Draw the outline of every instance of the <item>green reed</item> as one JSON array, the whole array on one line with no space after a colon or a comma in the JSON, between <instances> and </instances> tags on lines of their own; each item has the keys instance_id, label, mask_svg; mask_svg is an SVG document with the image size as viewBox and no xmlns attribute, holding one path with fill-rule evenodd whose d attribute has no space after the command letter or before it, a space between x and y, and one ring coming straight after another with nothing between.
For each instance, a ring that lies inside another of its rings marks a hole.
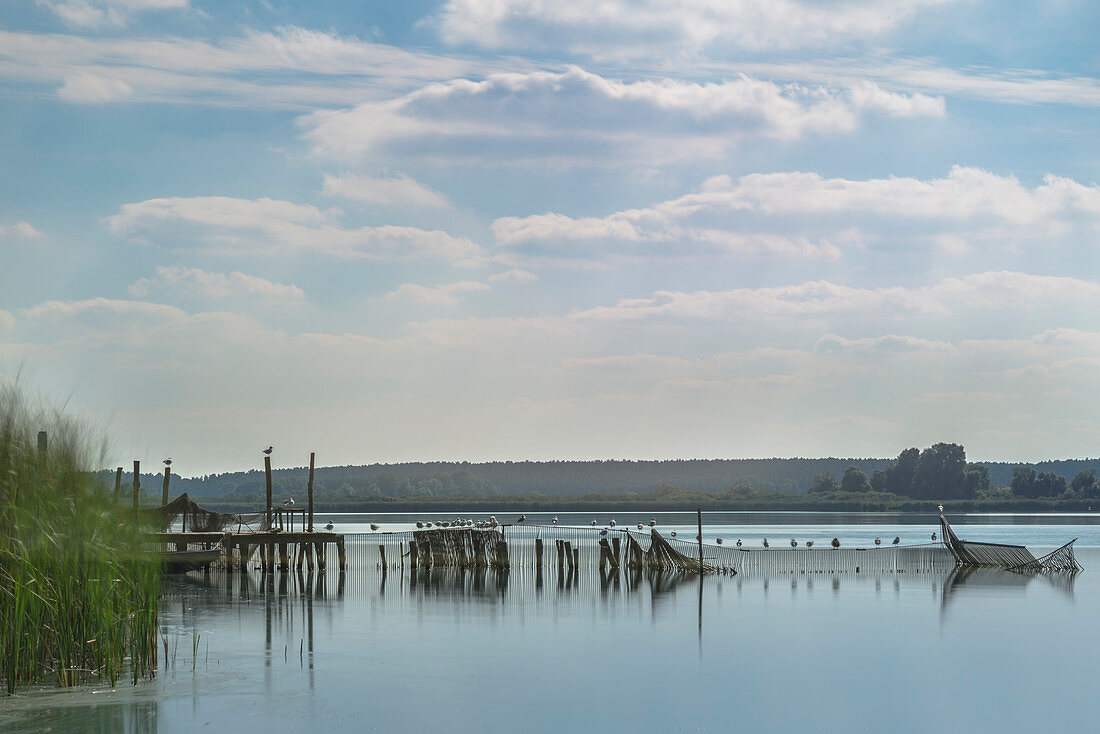
<instances>
[{"instance_id":1,"label":"green reed","mask_svg":"<svg viewBox=\"0 0 1100 734\"><path fill-rule=\"evenodd\" d=\"M51 681L68 686L96 680L115 684L126 677L134 682L154 674L156 663L157 602L162 571L159 563L144 550L146 530L128 509L114 506L113 487L105 486L92 469L103 464L103 445L87 427L56 412L33 409L17 387L0 386L0 681L9 693L26 684ZM39 429L48 431L48 450L41 452L36 442Z\"/></svg>"}]
</instances>

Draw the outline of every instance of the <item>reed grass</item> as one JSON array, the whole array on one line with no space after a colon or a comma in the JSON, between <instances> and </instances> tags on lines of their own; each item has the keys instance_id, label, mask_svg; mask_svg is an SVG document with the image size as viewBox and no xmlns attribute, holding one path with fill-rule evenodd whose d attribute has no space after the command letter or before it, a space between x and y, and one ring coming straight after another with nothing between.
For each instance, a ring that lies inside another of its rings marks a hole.
<instances>
[{"instance_id":1,"label":"reed grass","mask_svg":"<svg viewBox=\"0 0 1100 734\"><path fill-rule=\"evenodd\" d=\"M102 465L105 443L86 426L55 411L33 408L18 385L0 385L0 682L10 695L20 686L51 681L63 686L103 680L114 686L120 679L137 680L154 675L156 663L157 603L162 572L159 562L143 549L145 530L129 510L114 506L113 487L104 486L93 470ZM39 430L48 431L48 449L41 453L36 439Z\"/></svg>"}]
</instances>

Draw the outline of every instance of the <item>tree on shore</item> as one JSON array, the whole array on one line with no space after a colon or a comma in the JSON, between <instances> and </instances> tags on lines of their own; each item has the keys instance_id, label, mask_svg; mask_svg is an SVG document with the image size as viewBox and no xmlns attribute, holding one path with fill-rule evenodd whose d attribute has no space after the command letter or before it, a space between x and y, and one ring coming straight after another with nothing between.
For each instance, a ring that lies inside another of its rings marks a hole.
<instances>
[{"instance_id":1,"label":"tree on shore","mask_svg":"<svg viewBox=\"0 0 1100 734\"><path fill-rule=\"evenodd\" d=\"M831 472L827 471L814 477L814 480L809 492L814 494L835 492L840 490L840 484Z\"/></svg>"},{"instance_id":2,"label":"tree on shore","mask_svg":"<svg viewBox=\"0 0 1100 734\"><path fill-rule=\"evenodd\" d=\"M846 469L840 484L840 491L845 492L856 492L863 493L872 491L872 487L865 474L857 467L851 466Z\"/></svg>"}]
</instances>

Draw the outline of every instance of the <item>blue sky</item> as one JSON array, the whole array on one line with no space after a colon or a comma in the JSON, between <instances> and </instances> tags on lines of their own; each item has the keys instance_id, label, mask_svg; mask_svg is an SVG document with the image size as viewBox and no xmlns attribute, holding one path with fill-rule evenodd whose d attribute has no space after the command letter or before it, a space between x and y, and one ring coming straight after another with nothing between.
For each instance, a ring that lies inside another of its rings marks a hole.
<instances>
[{"instance_id":1,"label":"blue sky","mask_svg":"<svg viewBox=\"0 0 1100 734\"><path fill-rule=\"evenodd\" d=\"M1002 3L981 0L576 2L469 0L406 3L165 0L13 0L0 12L0 378L19 380L110 429L112 459L172 457L184 475L253 467L257 449L275 443L282 465L301 465L312 449L325 464L410 460L894 455L904 446L961 441L972 458L1019 460L1097 455L1100 361L1099 6L1085 1Z\"/></svg>"}]
</instances>

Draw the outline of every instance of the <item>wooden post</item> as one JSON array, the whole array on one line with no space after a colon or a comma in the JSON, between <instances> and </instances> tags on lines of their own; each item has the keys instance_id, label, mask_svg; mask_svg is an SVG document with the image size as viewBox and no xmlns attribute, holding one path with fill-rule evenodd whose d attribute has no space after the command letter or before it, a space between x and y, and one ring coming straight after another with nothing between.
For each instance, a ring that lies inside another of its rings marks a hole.
<instances>
[{"instance_id":1,"label":"wooden post","mask_svg":"<svg viewBox=\"0 0 1100 734\"><path fill-rule=\"evenodd\" d=\"M612 543L613 554L615 561L614 566L618 566L618 560L620 556L621 546L621 538L617 535L612 538L611 545Z\"/></svg>"},{"instance_id":2,"label":"wooden post","mask_svg":"<svg viewBox=\"0 0 1100 734\"><path fill-rule=\"evenodd\" d=\"M162 506L168 505L170 477L170 466L165 466L164 473L162 491Z\"/></svg>"},{"instance_id":3,"label":"wooden post","mask_svg":"<svg viewBox=\"0 0 1100 734\"><path fill-rule=\"evenodd\" d=\"M307 487L308 505L308 532L314 532L314 494L313 496L314 478L315 452L310 452L310 458L309 471Z\"/></svg>"},{"instance_id":4,"label":"wooden post","mask_svg":"<svg viewBox=\"0 0 1100 734\"><path fill-rule=\"evenodd\" d=\"M289 568L290 562L289 564L288 544L284 542L278 544L279 556L279 571L287 571Z\"/></svg>"},{"instance_id":5,"label":"wooden post","mask_svg":"<svg viewBox=\"0 0 1100 734\"><path fill-rule=\"evenodd\" d=\"M307 568L311 573L314 569L313 552L313 543L309 542L304 543L305 551Z\"/></svg>"},{"instance_id":6,"label":"wooden post","mask_svg":"<svg viewBox=\"0 0 1100 734\"><path fill-rule=\"evenodd\" d=\"M338 556L338 567L340 571L344 571L347 567L345 547L343 538L342 536L337 539L336 544Z\"/></svg>"},{"instance_id":7,"label":"wooden post","mask_svg":"<svg viewBox=\"0 0 1100 734\"><path fill-rule=\"evenodd\" d=\"M698 569L701 575L703 572L703 556L702 533L702 525L701 508L697 508L698 530L698 551L700 568Z\"/></svg>"},{"instance_id":8,"label":"wooden post","mask_svg":"<svg viewBox=\"0 0 1100 734\"><path fill-rule=\"evenodd\" d=\"M409 549L410 569L416 570L418 566L418 548L417 541L413 540L409 540Z\"/></svg>"},{"instance_id":9,"label":"wooden post","mask_svg":"<svg viewBox=\"0 0 1100 734\"><path fill-rule=\"evenodd\" d=\"M268 528L270 529L272 525L272 490L271 461L269 455L265 455L264 461L265 465L266 491L266 515Z\"/></svg>"},{"instance_id":10,"label":"wooden post","mask_svg":"<svg viewBox=\"0 0 1100 734\"><path fill-rule=\"evenodd\" d=\"M381 562L381 567L384 573L387 567L386 563L385 548L383 544L379 544L379 550Z\"/></svg>"},{"instance_id":11,"label":"wooden post","mask_svg":"<svg viewBox=\"0 0 1100 734\"><path fill-rule=\"evenodd\" d=\"M326 567L326 543L322 541L315 544L315 550L316 548L318 567L319 571L325 571Z\"/></svg>"},{"instance_id":12,"label":"wooden post","mask_svg":"<svg viewBox=\"0 0 1100 734\"><path fill-rule=\"evenodd\" d=\"M579 569L579 548L573 548L573 566L574 570Z\"/></svg>"},{"instance_id":13,"label":"wooden post","mask_svg":"<svg viewBox=\"0 0 1100 734\"><path fill-rule=\"evenodd\" d=\"M119 503L122 477L123 471L123 467L117 467L115 480L114 501L116 508Z\"/></svg>"},{"instance_id":14,"label":"wooden post","mask_svg":"<svg viewBox=\"0 0 1100 734\"><path fill-rule=\"evenodd\" d=\"M556 542L556 547L558 568L560 569L564 568L564 542L559 538Z\"/></svg>"},{"instance_id":15,"label":"wooden post","mask_svg":"<svg viewBox=\"0 0 1100 734\"><path fill-rule=\"evenodd\" d=\"M140 461L134 459L133 466L133 479L132 488L133 492L132 503L133 510L136 512L139 506L140 484Z\"/></svg>"},{"instance_id":16,"label":"wooden post","mask_svg":"<svg viewBox=\"0 0 1100 734\"><path fill-rule=\"evenodd\" d=\"M569 569L573 570L575 567L574 557L571 544L569 541L564 541L564 551L568 565Z\"/></svg>"},{"instance_id":17,"label":"wooden post","mask_svg":"<svg viewBox=\"0 0 1100 734\"><path fill-rule=\"evenodd\" d=\"M611 552L607 539L600 539L599 544L600 551L599 566L599 570L601 574L605 574L608 558Z\"/></svg>"},{"instance_id":18,"label":"wooden post","mask_svg":"<svg viewBox=\"0 0 1100 734\"><path fill-rule=\"evenodd\" d=\"M541 569L543 562L543 540L540 538L536 538L535 543L536 566Z\"/></svg>"},{"instance_id":19,"label":"wooden post","mask_svg":"<svg viewBox=\"0 0 1100 734\"><path fill-rule=\"evenodd\" d=\"M506 569L510 568L507 543L503 539L498 541L497 542L497 558L501 568Z\"/></svg>"}]
</instances>

